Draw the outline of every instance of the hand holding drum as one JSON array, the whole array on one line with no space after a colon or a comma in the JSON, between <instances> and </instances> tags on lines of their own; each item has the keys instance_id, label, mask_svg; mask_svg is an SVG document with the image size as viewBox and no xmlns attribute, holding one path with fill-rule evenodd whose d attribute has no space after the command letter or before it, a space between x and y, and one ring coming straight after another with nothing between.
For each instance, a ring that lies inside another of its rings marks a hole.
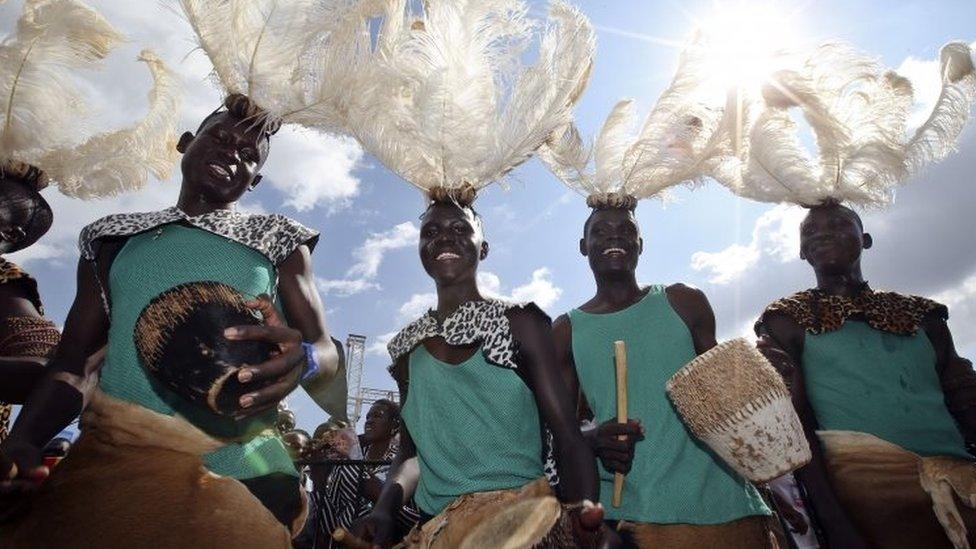
<instances>
[{"instance_id":1,"label":"hand holding drum","mask_svg":"<svg viewBox=\"0 0 976 549\"><path fill-rule=\"evenodd\" d=\"M204 281L179 285L158 295L141 312L134 331L134 340L140 361L152 380L177 397L161 394L181 413L193 418L195 424L214 427L216 436L231 436L237 434L236 421L274 408L275 404L294 387L299 358L303 357L300 333L285 326L267 298L248 301L234 288L220 282Z\"/></svg>"}]
</instances>

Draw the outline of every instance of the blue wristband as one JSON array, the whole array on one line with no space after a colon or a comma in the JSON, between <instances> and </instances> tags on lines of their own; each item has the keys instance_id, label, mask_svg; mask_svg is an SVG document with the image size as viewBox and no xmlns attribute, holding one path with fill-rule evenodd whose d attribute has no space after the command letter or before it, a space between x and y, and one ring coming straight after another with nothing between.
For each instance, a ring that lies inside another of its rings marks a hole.
<instances>
[{"instance_id":1,"label":"blue wristband","mask_svg":"<svg viewBox=\"0 0 976 549\"><path fill-rule=\"evenodd\" d=\"M305 355L305 367L301 377L301 381L305 381L319 372L319 366L315 357L315 348L313 344L303 341L302 345Z\"/></svg>"}]
</instances>

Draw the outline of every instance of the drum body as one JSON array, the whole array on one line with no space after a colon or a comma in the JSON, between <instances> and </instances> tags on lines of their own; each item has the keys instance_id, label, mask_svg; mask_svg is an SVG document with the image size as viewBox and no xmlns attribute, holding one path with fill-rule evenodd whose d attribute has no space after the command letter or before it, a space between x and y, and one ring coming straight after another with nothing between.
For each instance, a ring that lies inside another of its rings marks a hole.
<instances>
[{"instance_id":1,"label":"drum body","mask_svg":"<svg viewBox=\"0 0 976 549\"><path fill-rule=\"evenodd\" d=\"M680 415L691 431L740 475L753 482L765 482L803 466L811 459L810 449L787 389L781 377L756 348L745 339L739 338L721 344L694 359L673 375L665 387Z\"/></svg>"},{"instance_id":2,"label":"drum body","mask_svg":"<svg viewBox=\"0 0 976 549\"><path fill-rule=\"evenodd\" d=\"M152 379L185 401L212 414L229 417L240 413L239 400L244 394L265 387L270 381L242 384L236 379L241 366L262 364L274 354L276 346L266 342L247 340L228 340L223 335L224 329L235 326L262 324L261 320L244 305L245 299L234 288L222 283L206 281L183 284L165 291L151 301L142 311L135 326L134 339L140 362Z\"/></svg>"}]
</instances>

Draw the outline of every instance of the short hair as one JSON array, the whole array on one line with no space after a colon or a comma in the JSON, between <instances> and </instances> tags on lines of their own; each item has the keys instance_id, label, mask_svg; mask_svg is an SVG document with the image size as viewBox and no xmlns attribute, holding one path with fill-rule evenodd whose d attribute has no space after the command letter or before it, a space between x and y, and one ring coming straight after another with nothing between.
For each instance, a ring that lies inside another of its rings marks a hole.
<instances>
[{"instance_id":1,"label":"short hair","mask_svg":"<svg viewBox=\"0 0 976 549\"><path fill-rule=\"evenodd\" d=\"M434 200L429 203L427 207L420 216L422 220L430 211L434 206L443 205L452 206L461 211L465 211L470 212L478 229L479 229L484 237L485 233L484 221L480 214L474 209L473 205L449 201Z\"/></svg>"},{"instance_id":2,"label":"short hair","mask_svg":"<svg viewBox=\"0 0 976 549\"><path fill-rule=\"evenodd\" d=\"M821 210L836 209L844 212L853 218L862 232L864 231L864 227L863 222L858 213L851 208L835 201L828 201L818 205L809 207L807 208L812 212L815 210Z\"/></svg>"},{"instance_id":3,"label":"short hair","mask_svg":"<svg viewBox=\"0 0 976 549\"><path fill-rule=\"evenodd\" d=\"M615 210L626 211L631 217L635 217L635 222L636 224L635 210L628 207L596 207L591 210L584 223L583 232L584 239L590 227L592 221L592 217L598 212L602 211Z\"/></svg>"}]
</instances>

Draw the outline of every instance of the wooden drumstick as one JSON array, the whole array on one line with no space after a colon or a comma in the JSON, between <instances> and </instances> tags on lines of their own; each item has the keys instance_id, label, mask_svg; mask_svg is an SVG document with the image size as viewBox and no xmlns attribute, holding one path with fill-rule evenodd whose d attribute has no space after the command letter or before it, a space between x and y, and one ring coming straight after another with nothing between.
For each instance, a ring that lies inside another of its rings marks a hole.
<instances>
[{"instance_id":1,"label":"wooden drumstick","mask_svg":"<svg viewBox=\"0 0 976 549\"><path fill-rule=\"evenodd\" d=\"M614 341L614 351L616 378L616 389L617 417L619 425L627 423L627 368L626 347L624 341ZM625 476L623 473L618 472L614 474L614 489L612 499L612 504L614 508L620 507ZM625 435L620 435L617 439L622 441L627 439Z\"/></svg>"},{"instance_id":2,"label":"wooden drumstick","mask_svg":"<svg viewBox=\"0 0 976 549\"><path fill-rule=\"evenodd\" d=\"M338 527L332 534L333 539L342 546L351 549L372 549L372 545L355 536L343 527Z\"/></svg>"}]
</instances>

